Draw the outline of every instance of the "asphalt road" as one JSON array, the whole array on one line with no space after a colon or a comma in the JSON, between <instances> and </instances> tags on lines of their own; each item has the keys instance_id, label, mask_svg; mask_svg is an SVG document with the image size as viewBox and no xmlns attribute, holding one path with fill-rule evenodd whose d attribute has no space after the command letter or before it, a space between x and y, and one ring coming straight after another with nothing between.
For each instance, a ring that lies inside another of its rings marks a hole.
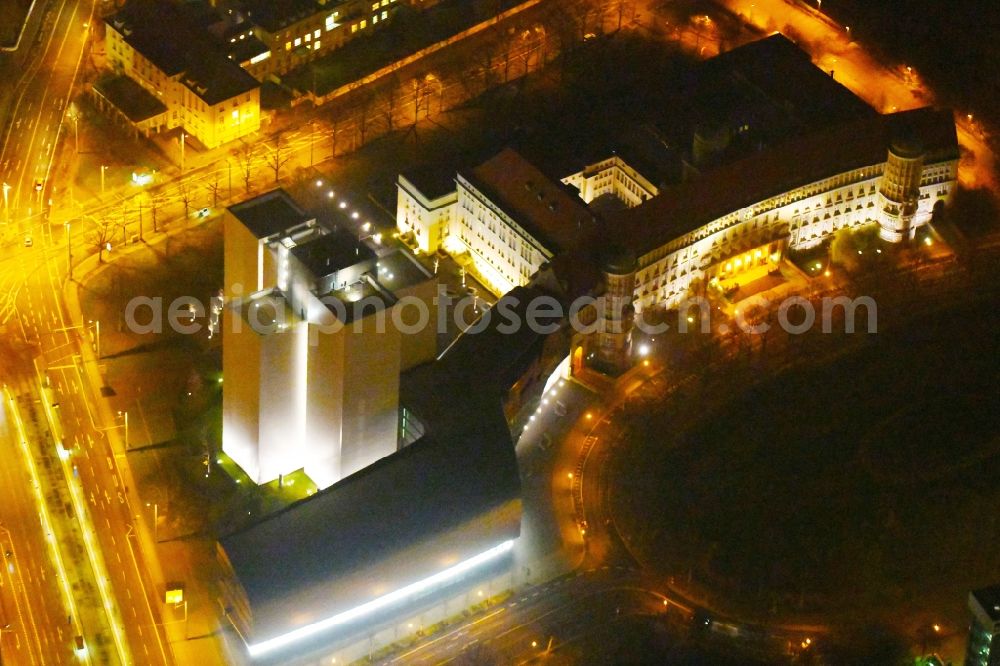
<instances>
[{"instance_id":1,"label":"asphalt road","mask_svg":"<svg viewBox=\"0 0 1000 666\"><path fill-rule=\"evenodd\" d=\"M34 217L44 215L45 202L55 193L48 181L52 165L52 157L59 138L60 127L64 126L67 105L77 71L90 30L89 26L93 19L93 2L86 0L54 0L41 8L40 16L41 26L37 40L29 46L27 56L14 87L14 98L0 142L0 181L5 182L5 221L12 220L26 226Z\"/></svg>"},{"instance_id":2,"label":"asphalt road","mask_svg":"<svg viewBox=\"0 0 1000 666\"><path fill-rule=\"evenodd\" d=\"M33 493L26 490L29 476L22 459L12 411L6 403L0 414L0 459L6 461L0 468L0 554L3 560L0 575L0 625L9 627L0 633L0 652L4 664L66 664L72 661L72 637L68 630L67 617L56 581L56 570L50 559Z\"/></svg>"},{"instance_id":3,"label":"asphalt road","mask_svg":"<svg viewBox=\"0 0 1000 666\"><path fill-rule=\"evenodd\" d=\"M578 571L537 586L523 590L495 608L415 647L379 662L383 664L446 664L462 657L474 649L502 659L502 663L524 663L553 652L581 638L594 628L608 623L621 615L636 614L663 614L663 596L638 574L628 569L604 567L588 571Z\"/></svg>"}]
</instances>

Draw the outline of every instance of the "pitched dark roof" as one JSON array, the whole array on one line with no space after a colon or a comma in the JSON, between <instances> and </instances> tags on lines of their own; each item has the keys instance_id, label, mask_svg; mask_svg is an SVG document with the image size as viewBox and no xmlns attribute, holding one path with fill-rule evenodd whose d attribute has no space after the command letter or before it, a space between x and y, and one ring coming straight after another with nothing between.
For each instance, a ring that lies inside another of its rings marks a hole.
<instances>
[{"instance_id":1,"label":"pitched dark roof","mask_svg":"<svg viewBox=\"0 0 1000 666\"><path fill-rule=\"evenodd\" d=\"M192 42L200 37L201 29L183 12L171 2L157 2L153 0L132 0L116 12L104 19L105 23L121 33L125 42L137 51L168 76L173 76L183 71L188 63L187 50Z\"/></svg>"},{"instance_id":2,"label":"pitched dark roof","mask_svg":"<svg viewBox=\"0 0 1000 666\"><path fill-rule=\"evenodd\" d=\"M313 0L243 0L240 4L250 21L271 33L277 32L291 24L318 12L321 7Z\"/></svg>"},{"instance_id":3,"label":"pitched dark roof","mask_svg":"<svg viewBox=\"0 0 1000 666\"><path fill-rule=\"evenodd\" d=\"M874 110L830 75L813 64L809 55L784 35L776 33L768 37L745 45L706 61L698 73L700 94L710 98L703 101L703 112L719 105L717 96L725 89L740 90L743 94L756 92L765 99L778 103L795 123L814 128L834 125L875 114Z\"/></svg>"},{"instance_id":4,"label":"pitched dark roof","mask_svg":"<svg viewBox=\"0 0 1000 666\"><path fill-rule=\"evenodd\" d=\"M921 138L929 162L957 157L958 147L952 111L924 108L915 110L866 118L796 138L768 150L720 167L690 181L661 190L660 194L642 205L622 212L608 221L608 229L616 229L622 240L639 256L729 213L752 204L836 174L885 162L891 138L898 133L912 131Z\"/></svg>"},{"instance_id":5,"label":"pitched dark roof","mask_svg":"<svg viewBox=\"0 0 1000 666\"><path fill-rule=\"evenodd\" d=\"M594 216L579 197L569 187L551 179L512 148L507 148L473 169L461 171L461 176L465 178L550 251L556 253L569 250L578 245L582 236L586 235L596 223Z\"/></svg>"},{"instance_id":6,"label":"pitched dark roof","mask_svg":"<svg viewBox=\"0 0 1000 666\"><path fill-rule=\"evenodd\" d=\"M207 104L212 106L224 101L249 92L260 87L260 83L235 62L222 55L208 59L193 61L184 72L183 83Z\"/></svg>"},{"instance_id":7,"label":"pitched dark roof","mask_svg":"<svg viewBox=\"0 0 1000 666\"><path fill-rule=\"evenodd\" d=\"M182 75L182 82L207 104L212 105L258 88L260 84L237 64L228 58L222 45L216 42L203 24L203 17L169 0L131 0L119 10L105 19L105 23L120 33L128 44L168 76Z\"/></svg>"}]
</instances>

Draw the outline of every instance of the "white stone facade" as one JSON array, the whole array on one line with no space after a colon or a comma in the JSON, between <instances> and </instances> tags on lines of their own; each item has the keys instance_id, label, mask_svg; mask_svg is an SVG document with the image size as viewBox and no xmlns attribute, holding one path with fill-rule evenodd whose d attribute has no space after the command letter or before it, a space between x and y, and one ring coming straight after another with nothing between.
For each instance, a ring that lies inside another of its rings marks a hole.
<instances>
[{"instance_id":1,"label":"white stone facade","mask_svg":"<svg viewBox=\"0 0 1000 666\"><path fill-rule=\"evenodd\" d=\"M553 258L553 250L545 247L540 240L534 237L467 179L458 174L457 202L452 234L460 243L460 247L468 252L480 279L496 294L503 294L518 286L526 285L543 264Z\"/></svg>"},{"instance_id":2,"label":"white stone facade","mask_svg":"<svg viewBox=\"0 0 1000 666\"><path fill-rule=\"evenodd\" d=\"M878 191L886 162L831 176L732 212L640 256L635 295L637 312L652 306L672 307L684 298L695 279L717 277L721 279L732 276L772 259L771 255L785 246L791 249L804 249L817 245L841 228L884 222ZM924 164L921 174L917 208L908 229L908 238L930 220L935 202L949 199L956 185L957 159Z\"/></svg>"},{"instance_id":3,"label":"white stone facade","mask_svg":"<svg viewBox=\"0 0 1000 666\"><path fill-rule=\"evenodd\" d=\"M614 195L629 207L637 206L658 194L659 190L653 183L617 155L611 157L586 167L580 171L560 179L565 184L572 185L579 190L581 198L587 203L605 194Z\"/></svg>"}]
</instances>

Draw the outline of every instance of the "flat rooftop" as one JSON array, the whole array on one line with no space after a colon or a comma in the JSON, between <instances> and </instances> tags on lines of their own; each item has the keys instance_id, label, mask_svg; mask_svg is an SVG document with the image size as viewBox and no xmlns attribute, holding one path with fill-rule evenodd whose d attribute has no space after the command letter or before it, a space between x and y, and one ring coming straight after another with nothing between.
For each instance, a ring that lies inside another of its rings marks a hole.
<instances>
[{"instance_id":1,"label":"flat rooftop","mask_svg":"<svg viewBox=\"0 0 1000 666\"><path fill-rule=\"evenodd\" d=\"M130 78L123 75L102 78L94 84L94 89L131 121L135 123L141 122L159 115L167 111L167 107L156 97Z\"/></svg>"},{"instance_id":2,"label":"flat rooftop","mask_svg":"<svg viewBox=\"0 0 1000 666\"><path fill-rule=\"evenodd\" d=\"M455 173L459 170L455 164L447 163L437 163L406 171L401 174L403 178L415 187L419 193L429 200L434 200L456 191Z\"/></svg>"},{"instance_id":3,"label":"flat rooftop","mask_svg":"<svg viewBox=\"0 0 1000 666\"><path fill-rule=\"evenodd\" d=\"M267 292L261 292L239 302L237 312L249 329L261 336L273 335L281 332L286 325L293 325L300 321L297 314L289 305L286 295L278 289L274 289Z\"/></svg>"},{"instance_id":4,"label":"flat rooftop","mask_svg":"<svg viewBox=\"0 0 1000 666\"><path fill-rule=\"evenodd\" d=\"M397 249L378 258L378 281L391 291L402 290L422 283L433 278L406 250Z\"/></svg>"},{"instance_id":5,"label":"flat rooftop","mask_svg":"<svg viewBox=\"0 0 1000 666\"><path fill-rule=\"evenodd\" d=\"M337 289L317 295L327 306L331 313L344 324L348 324L391 307L396 301L395 296L371 278L367 276L343 289ZM343 309L330 302L337 301Z\"/></svg>"},{"instance_id":6,"label":"flat rooftop","mask_svg":"<svg viewBox=\"0 0 1000 666\"><path fill-rule=\"evenodd\" d=\"M341 229L337 229L290 248L290 252L298 260L317 278L323 277L357 264L376 259L376 253L358 239L354 234Z\"/></svg>"},{"instance_id":7,"label":"flat rooftop","mask_svg":"<svg viewBox=\"0 0 1000 666\"><path fill-rule=\"evenodd\" d=\"M236 63L241 64L250 60L254 57L263 54L269 50L268 46L256 37L252 35L243 39L238 39L234 42L229 43L227 48L230 59Z\"/></svg>"},{"instance_id":8,"label":"flat rooftop","mask_svg":"<svg viewBox=\"0 0 1000 666\"><path fill-rule=\"evenodd\" d=\"M228 207L229 211L259 239L269 238L303 224L311 219L306 213L284 189L276 189L235 205Z\"/></svg>"}]
</instances>

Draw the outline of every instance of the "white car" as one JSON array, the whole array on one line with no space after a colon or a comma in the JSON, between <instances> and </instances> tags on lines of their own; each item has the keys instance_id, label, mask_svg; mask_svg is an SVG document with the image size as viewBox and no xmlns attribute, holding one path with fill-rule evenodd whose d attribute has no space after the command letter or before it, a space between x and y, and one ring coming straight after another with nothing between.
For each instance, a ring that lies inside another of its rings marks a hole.
<instances>
[{"instance_id":1,"label":"white car","mask_svg":"<svg viewBox=\"0 0 1000 666\"><path fill-rule=\"evenodd\" d=\"M33 246L33 240L32 236L28 235L24 237L24 247L25 247L29 248Z\"/></svg>"}]
</instances>

